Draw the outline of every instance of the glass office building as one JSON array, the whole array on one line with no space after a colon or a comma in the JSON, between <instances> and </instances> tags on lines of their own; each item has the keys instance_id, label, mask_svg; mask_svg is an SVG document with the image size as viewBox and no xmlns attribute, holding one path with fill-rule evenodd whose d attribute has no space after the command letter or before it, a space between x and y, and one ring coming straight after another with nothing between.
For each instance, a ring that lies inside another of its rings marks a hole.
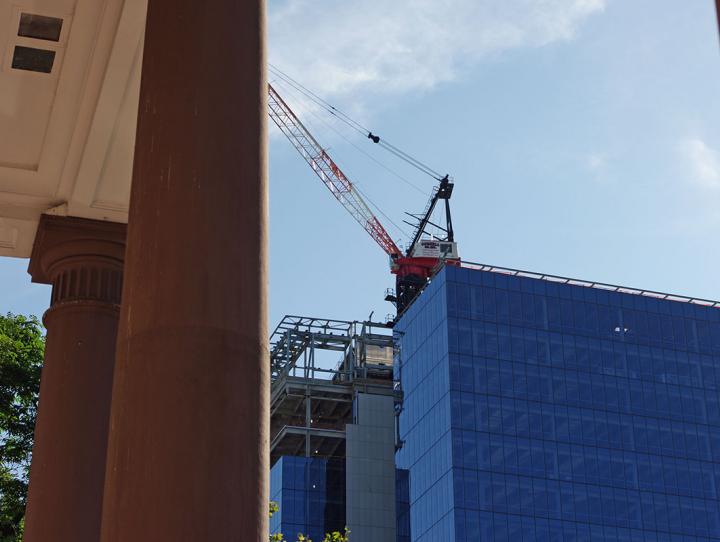
<instances>
[{"instance_id":1,"label":"glass office building","mask_svg":"<svg viewBox=\"0 0 720 542\"><path fill-rule=\"evenodd\" d=\"M696 542L720 540L720 309L677 298L663 299L646 293L469 268L446 267L432 282L396 324L401 350L394 377L403 385L404 401L398 429L403 445L396 455L397 467L409 470L410 523L413 542L540 541Z\"/></svg>"},{"instance_id":2,"label":"glass office building","mask_svg":"<svg viewBox=\"0 0 720 542\"><path fill-rule=\"evenodd\" d=\"M270 534L283 533L288 540L296 540L297 534L302 534L316 541L322 541L326 533L336 531L342 532L346 524L345 504L345 466L342 460L285 456L277 461L270 471L271 500L277 504L279 509L270 519Z\"/></svg>"},{"instance_id":3,"label":"glass office building","mask_svg":"<svg viewBox=\"0 0 720 542\"><path fill-rule=\"evenodd\" d=\"M283 533L288 541L296 540L297 534L303 534L318 542L324 539L325 534L336 531L343 532L346 524L346 472L344 459L309 458L297 456L282 456L273 466L270 473L270 487L271 501L278 505L278 510L270 519L270 534ZM398 468L395 472L396 516L396 542L410 542L409 472Z\"/></svg>"}]
</instances>

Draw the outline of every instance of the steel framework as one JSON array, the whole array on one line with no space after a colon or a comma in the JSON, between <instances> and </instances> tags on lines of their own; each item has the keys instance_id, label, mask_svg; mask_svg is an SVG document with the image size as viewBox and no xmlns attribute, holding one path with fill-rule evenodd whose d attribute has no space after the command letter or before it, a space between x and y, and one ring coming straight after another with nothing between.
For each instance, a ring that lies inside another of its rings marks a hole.
<instances>
[{"instance_id":1,"label":"steel framework","mask_svg":"<svg viewBox=\"0 0 720 542\"><path fill-rule=\"evenodd\" d=\"M367 378L370 373L388 373L384 378L392 378L392 356L394 341L388 324L368 321L360 322L287 315L281 321L270 336L270 356L271 378L273 383L284 375L315 379L327 379L348 382L358 378ZM337 352L338 358L334 366L330 367L317 362L316 355L317 350Z\"/></svg>"},{"instance_id":2,"label":"steel framework","mask_svg":"<svg viewBox=\"0 0 720 542\"><path fill-rule=\"evenodd\" d=\"M343 457L345 448L345 425L352 422L352 407L354 395L358 392L395 396L399 402L402 395L399 389L393 385L393 368L396 340L385 323L347 321L298 316L285 316L270 336L271 394L271 462L284 455L304 455L308 457ZM316 358L317 351L328 351L337 355L337 359L330 362Z\"/></svg>"}]
</instances>

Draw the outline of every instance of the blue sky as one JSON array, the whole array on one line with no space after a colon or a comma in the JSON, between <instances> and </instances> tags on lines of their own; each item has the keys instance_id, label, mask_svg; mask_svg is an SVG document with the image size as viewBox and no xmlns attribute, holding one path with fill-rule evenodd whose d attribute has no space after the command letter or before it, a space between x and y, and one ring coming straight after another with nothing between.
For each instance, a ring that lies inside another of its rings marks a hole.
<instances>
[{"instance_id":1,"label":"blue sky","mask_svg":"<svg viewBox=\"0 0 720 542\"><path fill-rule=\"evenodd\" d=\"M271 0L269 4L270 58L273 63L388 140L454 178L453 219L461 256L466 260L720 300L718 235L720 224L720 50L712 0L406 0L386 1ZM373 311L381 320L393 308L382 300L384 288L394 286L384 253L338 204L280 133L270 132L271 221L270 328L286 313L359 320ZM421 211L427 197L390 175L349 144L340 134L428 192L433 180L407 168L278 84L278 89L353 180L394 221L400 223L404 211ZM0 264L0 311L42 314L49 300L49 288L30 284L25 260L1 259ZM388 223L388 228L398 241L407 238ZM243 240L240 232L232 234L232 242Z\"/></svg>"}]
</instances>

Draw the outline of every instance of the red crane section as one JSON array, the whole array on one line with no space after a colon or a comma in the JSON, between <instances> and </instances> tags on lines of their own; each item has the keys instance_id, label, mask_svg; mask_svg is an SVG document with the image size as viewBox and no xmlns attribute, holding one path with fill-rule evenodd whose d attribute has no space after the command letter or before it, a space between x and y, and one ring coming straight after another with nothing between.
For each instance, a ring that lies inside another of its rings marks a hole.
<instances>
[{"instance_id":1,"label":"red crane section","mask_svg":"<svg viewBox=\"0 0 720 542\"><path fill-rule=\"evenodd\" d=\"M330 191L353 217L370 235L392 259L402 258L402 253L388 233L371 210L352 183L311 134L272 86L268 85L268 104L270 117Z\"/></svg>"}]
</instances>

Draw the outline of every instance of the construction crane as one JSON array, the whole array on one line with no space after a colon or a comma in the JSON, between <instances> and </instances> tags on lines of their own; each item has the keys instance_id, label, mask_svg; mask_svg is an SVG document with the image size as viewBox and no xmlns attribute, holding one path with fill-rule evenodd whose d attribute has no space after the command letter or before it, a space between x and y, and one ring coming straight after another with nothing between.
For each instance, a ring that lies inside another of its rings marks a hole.
<instances>
[{"instance_id":1,"label":"construction crane","mask_svg":"<svg viewBox=\"0 0 720 542\"><path fill-rule=\"evenodd\" d=\"M411 244L404 254L367 204L357 189L294 113L272 85L268 85L268 108L270 117L333 195L385 252L389 256L391 272L396 275L396 290L386 295L386 300L393 302L399 315L406 309L425 286L436 270L444 263L455 263L459 261L452 225L449 202L454 186L447 174L434 189L423 213L419 214L408 214L415 222L409 224L415 228ZM439 200L445 200L445 228L434 223L430 219ZM423 236L430 225L444 232L443 238L428 238ZM376 143L381 140L378 136L368 133L367 137Z\"/></svg>"}]
</instances>

